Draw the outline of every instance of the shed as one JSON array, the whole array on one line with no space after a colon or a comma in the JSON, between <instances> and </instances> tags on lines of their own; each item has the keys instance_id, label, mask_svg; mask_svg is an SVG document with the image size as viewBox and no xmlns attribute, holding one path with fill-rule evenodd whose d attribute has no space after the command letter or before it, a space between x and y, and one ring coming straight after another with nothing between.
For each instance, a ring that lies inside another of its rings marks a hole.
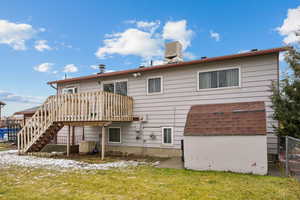
<instances>
[{"instance_id":1,"label":"shed","mask_svg":"<svg viewBox=\"0 0 300 200\"><path fill-rule=\"evenodd\" d=\"M267 162L266 117L264 102L244 102L240 103L213 104L205 105L196 105L192 106L188 114L184 132L184 150L185 168L197 170L206 170L229 171L245 173L266 174L268 169Z\"/></svg>"}]
</instances>

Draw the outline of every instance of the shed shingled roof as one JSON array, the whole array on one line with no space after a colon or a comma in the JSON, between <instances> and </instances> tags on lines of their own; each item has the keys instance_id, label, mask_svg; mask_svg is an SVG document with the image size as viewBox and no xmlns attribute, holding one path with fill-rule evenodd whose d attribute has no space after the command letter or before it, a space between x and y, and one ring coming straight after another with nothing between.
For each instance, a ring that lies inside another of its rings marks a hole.
<instances>
[{"instance_id":1,"label":"shed shingled roof","mask_svg":"<svg viewBox=\"0 0 300 200\"><path fill-rule=\"evenodd\" d=\"M192 106L188 114L184 131L184 136L203 136L226 135L266 135L266 120L265 107L264 102L243 102L241 103L212 104L202 105L196 105Z\"/></svg>"}]
</instances>

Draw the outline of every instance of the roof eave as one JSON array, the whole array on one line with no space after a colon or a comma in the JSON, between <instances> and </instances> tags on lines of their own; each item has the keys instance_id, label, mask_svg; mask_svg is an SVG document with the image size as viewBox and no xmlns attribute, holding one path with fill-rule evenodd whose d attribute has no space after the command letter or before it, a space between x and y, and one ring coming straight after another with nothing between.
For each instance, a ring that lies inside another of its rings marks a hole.
<instances>
[{"instance_id":1,"label":"roof eave","mask_svg":"<svg viewBox=\"0 0 300 200\"><path fill-rule=\"evenodd\" d=\"M62 83L75 82L85 80L94 79L102 77L108 77L112 76L123 75L132 73L149 71L168 68L174 67L178 67L182 66L191 65L210 62L220 61L233 59L247 57L277 53L289 50L289 49L293 47L288 46L270 49L256 51L252 51L244 53L227 55L223 56L208 58L197 60L182 62L174 64L168 64L160 65L149 67L132 69L107 73L93 75L77 77L78 78L72 78L61 80L51 81L46 84L57 84Z\"/></svg>"}]
</instances>

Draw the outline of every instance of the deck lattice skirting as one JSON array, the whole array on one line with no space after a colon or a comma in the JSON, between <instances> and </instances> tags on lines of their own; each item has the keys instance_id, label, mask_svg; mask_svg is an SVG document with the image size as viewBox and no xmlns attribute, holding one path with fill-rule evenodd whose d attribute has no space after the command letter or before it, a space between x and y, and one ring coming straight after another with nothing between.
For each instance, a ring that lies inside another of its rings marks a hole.
<instances>
[{"instance_id":1,"label":"deck lattice skirting","mask_svg":"<svg viewBox=\"0 0 300 200\"><path fill-rule=\"evenodd\" d=\"M88 92L73 94L65 94L48 97L44 103L26 124L18 134L18 147L19 153L24 153L32 151L38 151L51 141L60 129L65 125L70 125L75 124L86 125L91 124L96 125L105 124L105 122L128 122L133 120L133 99L131 97L100 91L95 92Z\"/></svg>"}]
</instances>

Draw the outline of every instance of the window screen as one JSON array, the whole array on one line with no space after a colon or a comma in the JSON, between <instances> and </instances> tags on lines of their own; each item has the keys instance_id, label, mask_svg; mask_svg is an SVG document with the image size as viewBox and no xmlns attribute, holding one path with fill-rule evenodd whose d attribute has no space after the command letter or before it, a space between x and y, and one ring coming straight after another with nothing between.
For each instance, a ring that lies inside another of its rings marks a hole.
<instances>
[{"instance_id":1,"label":"window screen","mask_svg":"<svg viewBox=\"0 0 300 200\"><path fill-rule=\"evenodd\" d=\"M161 78L159 77L157 78L149 78L148 81L148 93L157 93L161 92Z\"/></svg>"},{"instance_id":2,"label":"window screen","mask_svg":"<svg viewBox=\"0 0 300 200\"><path fill-rule=\"evenodd\" d=\"M104 83L103 88L104 91L114 93L114 83L107 83L109 84L105 84Z\"/></svg>"},{"instance_id":3,"label":"window screen","mask_svg":"<svg viewBox=\"0 0 300 200\"><path fill-rule=\"evenodd\" d=\"M118 94L122 95L127 96L127 82L125 81L121 81L123 82L116 82L116 89L115 93Z\"/></svg>"},{"instance_id":4,"label":"window screen","mask_svg":"<svg viewBox=\"0 0 300 200\"><path fill-rule=\"evenodd\" d=\"M172 144L172 128L163 128L163 143L166 144Z\"/></svg>"},{"instance_id":5,"label":"window screen","mask_svg":"<svg viewBox=\"0 0 300 200\"><path fill-rule=\"evenodd\" d=\"M199 73L199 89L214 88L226 87L239 86L239 69L238 68L234 69L224 70L208 72L203 72Z\"/></svg>"}]
</instances>

